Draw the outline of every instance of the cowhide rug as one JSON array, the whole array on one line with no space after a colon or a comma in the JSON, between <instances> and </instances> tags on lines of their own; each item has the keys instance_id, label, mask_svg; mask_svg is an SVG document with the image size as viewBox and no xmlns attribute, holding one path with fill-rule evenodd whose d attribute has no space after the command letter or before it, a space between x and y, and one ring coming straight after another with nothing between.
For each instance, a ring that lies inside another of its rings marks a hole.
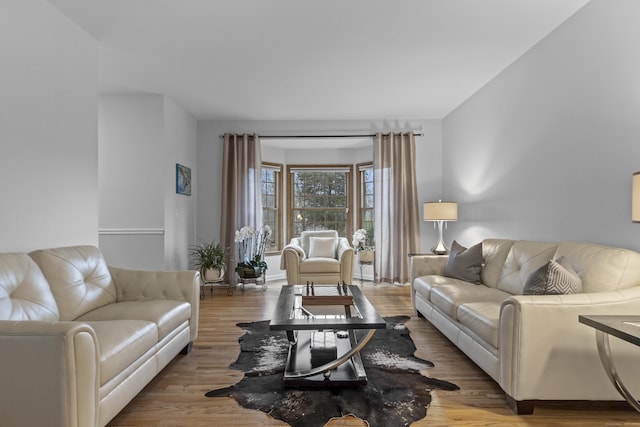
<instances>
[{"instance_id":1,"label":"cowhide rug","mask_svg":"<svg viewBox=\"0 0 640 427\"><path fill-rule=\"evenodd\" d=\"M359 387L293 389L284 387L283 375L289 344L284 331L270 331L268 321L237 324L247 331L240 339L241 352L237 360L229 367L245 372L244 378L238 383L230 387L209 391L205 396L214 397L232 397L243 407L260 410L295 427L322 427L332 418L350 414L367 421L371 427L395 427L406 426L426 416L428 406L431 401L430 389L459 390L455 384L421 375L420 370L434 366L431 362L415 357L416 348L404 323L410 318L405 316L386 317L387 329L377 330L373 337L361 352L368 378L368 385ZM360 340L366 331L358 331Z\"/></svg>"}]
</instances>

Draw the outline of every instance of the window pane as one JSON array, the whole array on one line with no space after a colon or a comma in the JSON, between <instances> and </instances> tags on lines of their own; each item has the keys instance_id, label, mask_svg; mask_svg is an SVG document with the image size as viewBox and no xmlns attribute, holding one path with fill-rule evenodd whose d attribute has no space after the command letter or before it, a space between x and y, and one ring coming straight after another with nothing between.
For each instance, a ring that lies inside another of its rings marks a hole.
<instances>
[{"instance_id":1,"label":"window pane","mask_svg":"<svg viewBox=\"0 0 640 427\"><path fill-rule=\"evenodd\" d=\"M366 182L365 185L365 194L369 195L373 195L374 193L374 186L373 182Z\"/></svg>"},{"instance_id":2,"label":"window pane","mask_svg":"<svg viewBox=\"0 0 640 427\"><path fill-rule=\"evenodd\" d=\"M358 228L362 228L366 230L366 237L365 246L373 246L374 238L374 207L375 203L374 198L374 173L372 165L361 165L359 168L359 176L358 174L359 183L358 187L360 191L359 194L360 199L358 202Z\"/></svg>"},{"instance_id":3,"label":"window pane","mask_svg":"<svg viewBox=\"0 0 640 427\"><path fill-rule=\"evenodd\" d=\"M292 232L293 236L299 236L302 231L336 229L341 236L346 236L348 227L349 216L347 212L348 200L349 176L347 171L338 171L322 170L293 170L291 176L293 192L292 208L291 213Z\"/></svg>"},{"instance_id":4,"label":"window pane","mask_svg":"<svg viewBox=\"0 0 640 427\"><path fill-rule=\"evenodd\" d=\"M263 224L270 227L272 231L272 236L268 247L266 248L267 252L272 251L276 251L280 249L282 239L281 232L281 216L279 210L279 201L280 197L279 190L280 186L279 182L281 174L281 166L275 165L262 166L261 173L262 200L263 210Z\"/></svg>"},{"instance_id":5,"label":"window pane","mask_svg":"<svg viewBox=\"0 0 640 427\"><path fill-rule=\"evenodd\" d=\"M374 196L372 195L366 195L365 198L364 207L367 208L373 208L374 206Z\"/></svg>"}]
</instances>

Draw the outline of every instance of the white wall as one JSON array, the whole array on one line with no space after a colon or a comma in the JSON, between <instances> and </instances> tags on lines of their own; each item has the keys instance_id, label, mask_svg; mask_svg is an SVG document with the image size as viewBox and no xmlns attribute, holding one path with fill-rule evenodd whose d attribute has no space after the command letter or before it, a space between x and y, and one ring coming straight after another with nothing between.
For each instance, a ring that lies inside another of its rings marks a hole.
<instances>
[{"instance_id":1,"label":"white wall","mask_svg":"<svg viewBox=\"0 0 640 427\"><path fill-rule=\"evenodd\" d=\"M165 155L164 130L164 97L160 95L115 95L100 95L99 114L99 186L100 190L99 203L100 249L110 264L122 267L154 270L164 268L164 221L165 173L163 160Z\"/></svg>"},{"instance_id":2,"label":"white wall","mask_svg":"<svg viewBox=\"0 0 640 427\"><path fill-rule=\"evenodd\" d=\"M199 194L197 212L197 238L206 241L219 240L222 154L222 140L218 137L226 132L269 134L285 134L344 133L374 133L378 131L401 130L413 129L422 131L425 136L416 138L418 198L420 204L425 201L441 199L442 187L442 165L441 122L437 120L399 120L394 121L374 120L370 121L198 121L198 182ZM344 163L344 156L330 151L299 150L283 154L277 150L265 149L262 154L265 160L284 163L327 163L332 161ZM433 245L436 234L426 223L421 223L422 251ZM357 150L349 150L349 162L357 163L365 161L363 153ZM269 259L269 277L279 273L279 259Z\"/></svg>"},{"instance_id":3,"label":"white wall","mask_svg":"<svg viewBox=\"0 0 640 427\"><path fill-rule=\"evenodd\" d=\"M171 270L189 268L188 248L196 243L196 201L199 194L193 190L193 184L196 179L197 143L197 123L195 119L169 98L165 96L164 110L166 156L164 160L165 166L165 200L164 217L165 231L165 268ZM192 173L192 196L176 194L176 163L189 167Z\"/></svg>"},{"instance_id":4,"label":"white wall","mask_svg":"<svg viewBox=\"0 0 640 427\"><path fill-rule=\"evenodd\" d=\"M35 0L5 0L0 3L0 114L0 192L3 202L0 211L0 251L27 251L39 248L81 244L97 244L98 211L97 194L98 183L97 170L97 91L98 57L97 44L91 37L61 14L47 2Z\"/></svg>"},{"instance_id":5,"label":"white wall","mask_svg":"<svg viewBox=\"0 0 640 427\"><path fill-rule=\"evenodd\" d=\"M175 192L175 164L179 163L192 168L192 178L195 174L196 134L196 121L171 100L163 95L139 95L112 94L100 96L100 247L110 264L129 268L152 269L188 269L188 247L195 243L195 193L191 196L179 195Z\"/></svg>"},{"instance_id":6,"label":"white wall","mask_svg":"<svg viewBox=\"0 0 640 427\"><path fill-rule=\"evenodd\" d=\"M448 243L455 238L468 245L488 237L495 237L549 241L575 240L640 249L640 226L631 223L630 212L631 174L640 169L640 56L637 49L640 36L640 2L629 0L593 0L476 94L443 120L443 159L445 196L459 202L459 221L450 225L445 237Z\"/></svg>"}]
</instances>

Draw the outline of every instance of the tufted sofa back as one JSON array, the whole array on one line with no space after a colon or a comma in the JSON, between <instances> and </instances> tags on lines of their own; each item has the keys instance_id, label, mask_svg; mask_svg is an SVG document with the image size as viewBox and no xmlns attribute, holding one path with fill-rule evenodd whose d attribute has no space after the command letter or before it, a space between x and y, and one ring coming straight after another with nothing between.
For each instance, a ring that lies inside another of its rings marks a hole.
<instances>
[{"instance_id":1,"label":"tufted sofa back","mask_svg":"<svg viewBox=\"0 0 640 427\"><path fill-rule=\"evenodd\" d=\"M31 320L54 321L59 320L58 308L48 283L38 266L27 254L19 253L1 253L0 258L0 320Z\"/></svg>"},{"instance_id":2,"label":"tufted sofa back","mask_svg":"<svg viewBox=\"0 0 640 427\"><path fill-rule=\"evenodd\" d=\"M597 292L619 290L640 285L640 253L628 249L607 247L593 244L570 242L562 242L558 247L553 258L563 256L578 274L582 280L583 292Z\"/></svg>"},{"instance_id":3,"label":"tufted sofa back","mask_svg":"<svg viewBox=\"0 0 640 427\"><path fill-rule=\"evenodd\" d=\"M553 243L548 243L522 240L518 240L513 243L505 260L498 279L497 288L503 291L513 294L521 294L530 275L552 259L558 245Z\"/></svg>"},{"instance_id":4,"label":"tufted sofa back","mask_svg":"<svg viewBox=\"0 0 640 427\"><path fill-rule=\"evenodd\" d=\"M105 305L116 302L116 290L106 263L101 253L95 246L74 246L61 248L37 250L29 254L38 265L49 283L59 311L60 320L73 320L90 311Z\"/></svg>"},{"instance_id":5,"label":"tufted sofa back","mask_svg":"<svg viewBox=\"0 0 640 427\"><path fill-rule=\"evenodd\" d=\"M482 280L485 285L496 288L515 295L521 295L528 278L532 273L552 259L564 257L566 262L576 271L582 280L583 293L613 291L640 285L640 253L628 249L607 247L588 243L564 242L558 244L521 240L487 239L483 241L483 259Z\"/></svg>"},{"instance_id":6,"label":"tufted sofa back","mask_svg":"<svg viewBox=\"0 0 640 427\"><path fill-rule=\"evenodd\" d=\"M483 258L483 266L481 273L482 282L489 287L496 288L500 277L505 260L515 240L497 239L486 239L482 242Z\"/></svg>"}]
</instances>

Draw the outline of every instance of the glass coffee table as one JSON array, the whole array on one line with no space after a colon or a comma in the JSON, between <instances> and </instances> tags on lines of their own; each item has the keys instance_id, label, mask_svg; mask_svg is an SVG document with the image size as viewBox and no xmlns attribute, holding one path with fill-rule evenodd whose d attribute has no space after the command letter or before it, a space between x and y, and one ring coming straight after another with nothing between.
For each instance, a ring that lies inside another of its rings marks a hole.
<instances>
[{"instance_id":1,"label":"glass coffee table","mask_svg":"<svg viewBox=\"0 0 640 427\"><path fill-rule=\"evenodd\" d=\"M640 404L637 400L625 386L619 376L614 364L609 342L609 335L612 335L620 339L636 345L640 347L640 316L636 315L579 315L579 322L589 326L595 329L597 347L601 362L609 378L617 390L636 411L640 412Z\"/></svg>"},{"instance_id":2,"label":"glass coffee table","mask_svg":"<svg viewBox=\"0 0 640 427\"><path fill-rule=\"evenodd\" d=\"M377 329L386 329L386 323L356 285L317 285L283 285L270 325L270 330L285 330L290 343L290 347L284 374L285 385L297 387L314 386L354 386L367 384L367 376L359 352L371 338ZM355 330L365 330L368 332L359 341Z\"/></svg>"}]
</instances>

